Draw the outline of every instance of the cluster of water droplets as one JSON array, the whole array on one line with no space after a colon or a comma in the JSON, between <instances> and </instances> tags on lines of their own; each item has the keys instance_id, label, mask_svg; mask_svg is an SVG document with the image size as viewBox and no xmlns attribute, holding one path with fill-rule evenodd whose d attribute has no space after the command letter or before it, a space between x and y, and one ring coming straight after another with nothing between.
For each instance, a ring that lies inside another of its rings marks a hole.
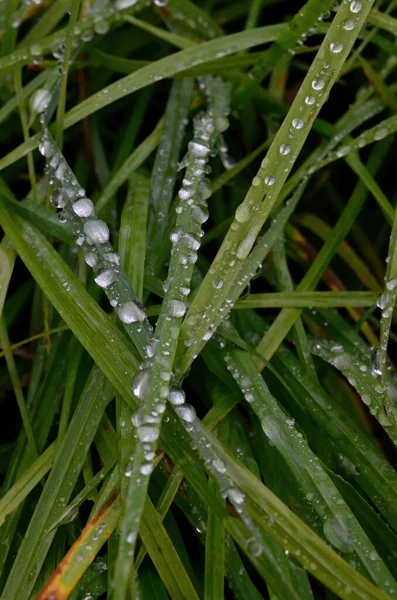
<instances>
[{"instance_id":1,"label":"cluster of water droplets","mask_svg":"<svg viewBox=\"0 0 397 600\"><path fill-rule=\"evenodd\" d=\"M379 358L379 349L375 349L372 355L372 359L365 360L362 356L356 353L354 355L345 349L343 345L335 343L331 343L322 339L317 339L311 343L312 352L331 364L345 376L351 385L358 393L364 403L368 407L370 412L389 433L390 437L396 442L397 438L392 429L393 421L386 408L387 404L386 397L388 393L388 386L381 377L383 373L380 367Z\"/></svg>"},{"instance_id":2,"label":"cluster of water droplets","mask_svg":"<svg viewBox=\"0 0 397 600\"><path fill-rule=\"evenodd\" d=\"M114 251L110 242L110 232L107 224L96 216L93 202L87 197L51 136L48 130L44 128L39 150L46 160L45 170L51 189L51 203L59 210L58 217L61 223L69 223L72 227L76 245L83 249L85 256L85 262L93 269L95 276L95 282L104 290L110 301L111 306L115 309L120 319L129 329L137 334L144 332L150 335L151 329L142 306L136 299L129 283L120 265L120 256Z\"/></svg>"}]
</instances>

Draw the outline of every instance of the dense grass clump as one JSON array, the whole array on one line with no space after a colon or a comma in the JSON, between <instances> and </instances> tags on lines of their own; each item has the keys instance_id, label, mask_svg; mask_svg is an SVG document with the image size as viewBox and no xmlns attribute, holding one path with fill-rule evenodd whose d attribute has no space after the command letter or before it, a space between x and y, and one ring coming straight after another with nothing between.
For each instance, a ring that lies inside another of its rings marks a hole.
<instances>
[{"instance_id":1,"label":"dense grass clump","mask_svg":"<svg viewBox=\"0 0 397 600\"><path fill-rule=\"evenodd\" d=\"M2 600L186 599L295 600L397 598L397 396L394 323L397 292L397 236L395 168L397 121L397 2L377 0L237 0L231 3L223 0L55 0L49 3L4 0L0 12L0 113L2 152L0 159L0 305L1 403L0 592Z\"/></svg>"}]
</instances>

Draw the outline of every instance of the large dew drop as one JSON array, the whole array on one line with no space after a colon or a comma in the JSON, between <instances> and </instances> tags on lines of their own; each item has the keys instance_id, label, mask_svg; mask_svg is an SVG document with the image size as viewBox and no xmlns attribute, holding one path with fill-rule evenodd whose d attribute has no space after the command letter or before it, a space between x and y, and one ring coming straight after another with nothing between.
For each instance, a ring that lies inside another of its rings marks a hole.
<instances>
[{"instance_id":1,"label":"large dew drop","mask_svg":"<svg viewBox=\"0 0 397 600\"><path fill-rule=\"evenodd\" d=\"M98 274L95 278L95 282L102 288L106 288L110 286L114 282L116 277L114 272L110 269L106 269Z\"/></svg>"},{"instance_id":2,"label":"large dew drop","mask_svg":"<svg viewBox=\"0 0 397 600\"><path fill-rule=\"evenodd\" d=\"M138 438L142 442L154 442L158 439L159 433L159 432L158 428L152 426L144 425L143 425L138 428L137 433Z\"/></svg>"},{"instance_id":3,"label":"large dew drop","mask_svg":"<svg viewBox=\"0 0 397 600\"><path fill-rule=\"evenodd\" d=\"M177 406L175 410L178 416L184 421L188 423L192 423L195 421L196 415L194 408L190 405L183 405L181 406Z\"/></svg>"},{"instance_id":4,"label":"large dew drop","mask_svg":"<svg viewBox=\"0 0 397 600\"><path fill-rule=\"evenodd\" d=\"M109 229L106 223L98 219L94 219L89 221L84 224L84 230L91 243L96 244L102 244L108 242L110 234Z\"/></svg>"},{"instance_id":5,"label":"large dew drop","mask_svg":"<svg viewBox=\"0 0 397 600\"><path fill-rule=\"evenodd\" d=\"M94 206L91 200L87 198L82 198L74 203L72 206L74 212L77 216L86 218L92 216L94 212Z\"/></svg>"},{"instance_id":6,"label":"large dew drop","mask_svg":"<svg viewBox=\"0 0 397 600\"><path fill-rule=\"evenodd\" d=\"M118 315L120 319L123 323L129 324L137 322L141 322L145 320L145 314L143 310L138 307L135 303L131 301L121 305L118 311Z\"/></svg>"},{"instance_id":7,"label":"large dew drop","mask_svg":"<svg viewBox=\"0 0 397 600\"><path fill-rule=\"evenodd\" d=\"M179 406L185 403L185 398L186 400L185 394L183 390L179 388L174 388L169 391L167 398L168 400L172 405Z\"/></svg>"},{"instance_id":8,"label":"large dew drop","mask_svg":"<svg viewBox=\"0 0 397 600\"><path fill-rule=\"evenodd\" d=\"M132 383L132 390L136 398L143 401L146 397L149 389L150 383L150 372L147 368L138 372L134 377Z\"/></svg>"}]
</instances>

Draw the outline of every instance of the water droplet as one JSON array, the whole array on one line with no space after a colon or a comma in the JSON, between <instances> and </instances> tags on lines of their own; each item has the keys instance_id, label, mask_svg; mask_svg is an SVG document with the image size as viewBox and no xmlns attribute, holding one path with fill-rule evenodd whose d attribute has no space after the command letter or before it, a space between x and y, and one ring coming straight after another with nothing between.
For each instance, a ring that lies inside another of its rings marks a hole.
<instances>
[{"instance_id":1,"label":"water droplet","mask_svg":"<svg viewBox=\"0 0 397 600\"><path fill-rule=\"evenodd\" d=\"M223 281L219 279L215 280L214 279L213 286L216 289L221 289L223 286Z\"/></svg>"},{"instance_id":2,"label":"water droplet","mask_svg":"<svg viewBox=\"0 0 397 600\"><path fill-rule=\"evenodd\" d=\"M187 405L177 406L175 409L175 411L180 418L184 421L188 423L192 423L195 421L196 415L194 408L190 405L186 404Z\"/></svg>"},{"instance_id":3,"label":"water droplet","mask_svg":"<svg viewBox=\"0 0 397 600\"><path fill-rule=\"evenodd\" d=\"M140 471L142 475L148 476L152 473L153 469L153 465L152 463L148 463L141 466Z\"/></svg>"},{"instance_id":4,"label":"water droplet","mask_svg":"<svg viewBox=\"0 0 397 600\"><path fill-rule=\"evenodd\" d=\"M355 26L355 22L351 19L346 19L343 24L343 28L348 31L349 31L353 30Z\"/></svg>"},{"instance_id":5,"label":"water droplet","mask_svg":"<svg viewBox=\"0 0 397 600\"><path fill-rule=\"evenodd\" d=\"M294 120L293 118L292 125L293 127L298 130L300 129L304 126L304 122L302 119L296 118Z\"/></svg>"},{"instance_id":6,"label":"water droplet","mask_svg":"<svg viewBox=\"0 0 397 600\"><path fill-rule=\"evenodd\" d=\"M179 406L185 403L185 398L186 400L185 394L183 390L179 388L172 388L169 392L167 398L170 403L176 406Z\"/></svg>"},{"instance_id":7,"label":"water droplet","mask_svg":"<svg viewBox=\"0 0 397 600\"><path fill-rule=\"evenodd\" d=\"M36 91L32 96L30 100L30 104L32 112L36 114L40 114L46 110L51 99L51 93L47 89L43 88Z\"/></svg>"},{"instance_id":8,"label":"water droplet","mask_svg":"<svg viewBox=\"0 0 397 600\"><path fill-rule=\"evenodd\" d=\"M250 208L244 203L242 203L237 209L235 215L235 219L240 223L248 221L250 217Z\"/></svg>"},{"instance_id":9,"label":"water droplet","mask_svg":"<svg viewBox=\"0 0 397 600\"><path fill-rule=\"evenodd\" d=\"M145 320L145 313L142 309L138 307L136 303L131 301L124 304L122 304L118 310L118 315L120 319L123 323L129 324L137 322L141 322Z\"/></svg>"},{"instance_id":10,"label":"water droplet","mask_svg":"<svg viewBox=\"0 0 397 600\"><path fill-rule=\"evenodd\" d=\"M397 285L397 277L386 282L386 288L390 291L392 291L396 289Z\"/></svg>"},{"instance_id":11,"label":"water droplet","mask_svg":"<svg viewBox=\"0 0 397 600\"><path fill-rule=\"evenodd\" d=\"M80 217L91 217L94 212L94 206L91 200L87 198L83 198L81 199L76 201L72 206L72 208L76 215Z\"/></svg>"},{"instance_id":12,"label":"water droplet","mask_svg":"<svg viewBox=\"0 0 397 600\"><path fill-rule=\"evenodd\" d=\"M140 400L144 400L149 390L151 373L149 369L144 369L137 372L133 379L132 384L132 390L135 396Z\"/></svg>"},{"instance_id":13,"label":"water droplet","mask_svg":"<svg viewBox=\"0 0 397 600\"><path fill-rule=\"evenodd\" d=\"M91 243L96 244L102 244L108 242L110 234L109 229L106 223L98 219L87 221L84 225L84 230Z\"/></svg>"},{"instance_id":14,"label":"water droplet","mask_svg":"<svg viewBox=\"0 0 397 600\"><path fill-rule=\"evenodd\" d=\"M308 105L313 105L315 102L315 98L312 96L306 96L305 99L305 103Z\"/></svg>"},{"instance_id":15,"label":"water droplet","mask_svg":"<svg viewBox=\"0 0 397 600\"><path fill-rule=\"evenodd\" d=\"M169 302L169 311L171 316L174 317L182 317L185 315L186 311L186 304L182 301L174 299Z\"/></svg>"},{"instance_id":16,"label":"water droplet","mask_svg":"<svg viewBox=\"0 0 397 600\"><path fill-rule=\"evenodd\" d=\"M350 11L355 14L360 12L362 8L362 2L359 0L352 0L350 4Z\"/></svg>"},{"instance_id":17,"label":"water droplet","mask_svg":"<svg viewBox=\"0 0 397 600\"><path fill-rule=\"evenodd\" d=\"M144 425L143 425L138 428L137 435L138 437L141 442L154 442L158 439L159 435L159 431L158 428L152 426Z\"/></svg>"},{"instance_id":18,"label":"water droplet","mask_svg":"<svg viewBox=\"0 0 397 600\"><path fill-rule=\"evenodd\" d=\"M334 54L338 54L339 53L343 50L344 44L341 42L332 42L330 45L330 49Z\"/></svg>"},{"instance_id":19,"label":"water droplet","mask_svg":"<svg viewBox=\"0 0 397 600\"><path fill-rule=\"evenodd\" d=\"M241 505L243 504L245 499L245 495L243 491L239 488L236 487L234 488L229 489L228 493L228 497L230 501L234 504Z\"/></svg>"},{"instance_id":20,"label":"water droplet","mask_svg":"<svg viewBox=\"0 0 397 600\"><path fill-rule=\"evenodd\" d=\"M200 142L196 140L194 140L190 142L189 141L188 148L192 155L199 158L208 156L209 151L209 147L202 141Z\"/></svg>"},{"instance_id":21,"label":"water droplet","mask_svg":"<svg viewBox=\"0 0 397 600\"><path fill-rule=\"evenodd\" d=\"M312 81L312 88L317 91L321 90L323 89L325 84L324 82L325 81L320 78L317 78Z\"/></svg>"},{"instance_id":22,"label":"water droplet","mask_svg":"<svg viewBox=\"0 0 397 600\"><path fill-rule=\"evenodd\" d=\"M85 255L85 261L90 267L94 267L97 265L98 259L98 258L95 253L91 252L90 252Z\"/></svg>"},{"instance_id":23,"label":"water droplet","mask_svg":"<svg viewBox=\"0 0 397 600\"><path fill-rule=\"evenodd\" d=\"M116 277L114 272L113 271L109 269L105 269L105 270L99 273L94 279L97 284L98 285L102 288L106 288L112 284L115 280Z\"/></svg>"},{"instance_id":24,"label":"water droplet","mask_svg":"<svg viewBox=\"0 0 397 600\"><path fill-rule=\"evenodd\" d=\"M261 181L260 177L256 176L252 179L252 186L254 187L258 187L260 185Z\"/></svg>"},{"instance_id":25,"label":"water droplet","mask_svg":"<svg viewBox=\"0 0 397 600\"><path fill-rule=\"evenodd\" d=\"M222 474L226 472L226 464L222 459L218 458L217 458L212 461L212 465L213 467L217 472Z\"/></svg>"},{"instance_id":26,"label":"water droplet","mask_svg":"<svg viewBox=\"0 0 397 600\"><path fill-rule=\"evenodd\" d=\"M275 182L275 178L272 176L266 176L264 180L264 183L268 186L272 186Z\"/></svg>"},{"instance_id":27,"label":"water droplet","mask_svg":"<svg viewBox=\"0 0 397 600\"><path fill-rule=\"evenodd\" d=\"M138 1L139 0L116 0L115 4L115 8L119 10L120 10L131 7L131 6L135 5Z\"/></svg>"},{"instance_id":28,"label":"water droplet","mask_svg":"<svg viewBox=\"0 0 397 600\"><path fill-rule=\"evenodd\" d=\"M289 154L291 149L289 145L285 144L282 144L279 149L280 154L283 155L287 155Z\"/></svg>"}]
</instances>

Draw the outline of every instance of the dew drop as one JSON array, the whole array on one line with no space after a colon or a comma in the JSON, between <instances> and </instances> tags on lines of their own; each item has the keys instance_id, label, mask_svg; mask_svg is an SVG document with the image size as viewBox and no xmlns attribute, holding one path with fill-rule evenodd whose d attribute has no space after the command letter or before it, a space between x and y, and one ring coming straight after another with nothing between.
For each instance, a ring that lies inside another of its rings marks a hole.
<instances>
[{"instance_id":1,"label":"dew drop","mask_svg":"<svg viewBox=\"0 0 397 600\"><path fill-rule=\"evenodd\" d=\"M228 491L228 497L230 501L234 504L241 505L243 504L245 499L245 495L243 491L240 489L236 487L232 488Z\"/></svg>"},{"instance_id":2,"label":"dew drop","mask_svg":"<svg viewBox=\"0 0 397 600\"><path fill-rule=\"evenodd\" d=\"M141 474L145 476L149 476L152 473L153 469L153 465L152 463L149 463L142 465L140 469Z\"/></svg>"},{"instance_id":3,"label":"dew drop","mask_svg":"<svg viewBox=\"0 0 397 600\"><path fill-rule=\"evenodd\" d=\"M336 54L340 53L343 49L344 46L342 42L332 42L330 45L330 50L335 54Z\"/></svg>"},{"instance_id":4,"label":"dew drop","mask_svg":"<svg viewBox=\"0 0 397 600\"><path fill-rule=\"evenodd\" d=\"M325 84L324 82L325 81L320 78L317 78L312 81L312 88L317 91L321 90L323 89Z\"/></svg>"},{"instance_id":5,"label":"dew drop","mask_svg":"<svg viewBox=\"0 0 397 600\"><path fill-rule=\"evenodd\" d=\"M186 305L183 301L177 300L174 299L169 302L169 312L170 316L175 317L182 317L185 315L186 311Z\"/></svg>"},{"instance_id":6,"label":"dew drop","mask_svg":"<svg viewBox=\"0 0 397 600\"><path fill-rule=\"evenodd\" d=\"M185 403L185 398L186 400L185 394L183 390L179 388L172 388L169 392L167 398L168 400L172 405L179 406Z\"/></svg>"},{"instance_id":7,"label":"dew drop","mask_svg":"<svg viewBox=\"0 0 397 600\"><path fill-rule=\"evenodd\" d=\"M283 155L287 155L289 154L291 149L289 145L285 144L282 144L279 149L280 154Z\"/></svg>"},{"instance_id":8,"label":"dew drop","mask_svg":"<svg viewBox=\"0 0 397 600\"><path fill-rule=\"evenodd\" d=\"M235 219L240 223L242 223L248 221L250 217L250 209L247 205L243 203L237 209L235 215Z\"/></svg>"},{"instance_id":9,"label":"dew drop","mask_svg":"<svg viewBox=\"0 0 397 600\"><path fill-rule=\"evenodd\" d=\"M359 0L352 0L350 4L350 10L351 12L356 14L360 12L362 8L362 2Z\"/></svg>"},{"instance_id":10,"label":"dew drop","mask_svg":"<svg viewBox=\"0 0 397 600\"><path fill-rule=\"evenodd\" d=\"M119 10L120 10L131 7L131 6L135 5L138 1L139 0L116 0L115 4L115 8Z\"/></svg>"},{"instance_id":11,"label":"dew drop","mask_svg":"<svg viewBox=\"0 0 397 600\"><path fill-rule=\"evenodd\" d=\"M132 390L134 394L140 401L145 399L149 389L151 373L149 369L144 369L137 372L133 379L132 384Z\"/></svg>"},{"instance_id":12,"label":"dew drop","mask_svg":"<svg viewBox=\"0 0 397 600\"><path fill-rule=\"evenodd\" d=\"M137 322L141 322L145 320L145 314L143 310L137 306L137 304L131 301L124 304L122 304L118 310L118 315L120 319L123 323L129 324Z\"/></svg>"},{"instance_id":13,"label":"dew drop","mask_svg":"<svg viewBox=\"0 0 397 600\"><path fill-rule=\"evenodd\" d=\"M196 415L194 408L190 405L186 404L187 405L177 406L175 409L175 411L180 418L184 421L188 423L192 423L195 421Z\"/></svg>"},{"instance_id":14,"label":"dew drop","mask_svg":"<svg viewBox=\"0 0 397 600\"><path fill-rule=\"evenodd\" d=\"M305 103L308 105L313 105L315 102L315 98L312 96L306 96L305 99Z\"/></svg>"},{"instance_id":15,"label":"dew drop","mask_svg":"<svg viewBox=\"0 0 397 600\"><path fill-rule=\"evenodd\" d=\"M343 24L343 28L347 31L349 31L353 30L355 26L355 22L351 19L346 19Z\"/></svg>"},{"instance_id":16,"label":"dew drop","mask_svg":"<svg viewBox=\"0 0 397 600\"><path fill-rule=\"evenodd\" d=\"M300 129L304 126L304 122L302 119L296 118L294 120L293 118L292 125L293 127L298 130Z\"/></svg>"},{"instance_id":17,"label":"dew drop","mask_svg":"<svg viewBox=\"0 0 397 600\"><path fill-rule=\"evenodd\" d=\"M217 458L212 461L212 465L213 467L217 472L222 474L226 472L226 464L222 459L218 458Z\"/></svg>"},{"instance_id":18,"label":"dew drop","mask_svg":"<svg viewBox=\"0 0 397 600\"><path fill-rule=\"evenodd\" d=\"M81 199L76 201L72 206L74 213L80 217L91 217L94 212L94 206L91 200L87 198L83 198Z\"/></svg>"},{"instance_id":19,"label":"dew drop","mask_svg":"<svg viewBox=\"0 0 397 600\"><path fill-rule=\"evenodd\" d=\"M99 219L95 219L89 221L84 224L84 230L91 243L98 244L102 244L108 242L110 234L109 229L106 223Z\"/></svg>"},{"instance_id":20,"label":"dew drop","mask_svg":"<svg viewBox=\"0 0 397 600\"><path fill-rule=\"evenodd\" d=\"M272 176L266 176L264 180L264 182L267 186L271 186L274 185L275 181L275 178Z\"/></svg>"},{"instance_id":21,"label":"dew drop","mask_svg":"<svg viewBox=\"0 0 397 600\"><path fill-rule=\"evenodd\" d=\"M51 99L51 93L47 89L43 88L36 91L32 96L30 100L30 104L32 112L40 114L46 110L49 103Z\"/></svg>"},{"instance_id":22,"label":"dew drop","mask_svg":"<svg viewBox=\"0 0 397 600\"><path fill-rule=\"evenodd\" d=\"M85 261L90 267L94 267L97 265L98 259L95 253L91 252L90 252L85 255Z\"/></svg>"},{"instance_id":23,"label":"dew drop","mask_svg":"<svg viewBox=\"0 0 397 600\"><path fill-rule=\"evenodd\" d=\"M213 286L216 289L221 289L223 286L223 281L219 279L215 280L214 279Z\"/></svg>"},{"instance_id":24,"label":"dew drop","mask_svg":"<svg viewBox=\"0 0 397 600\"><path fill-rule=\"evenodd\" d=\"M260 185L261 181L260 177L256 176L252 179L252 186L254 187L258 187Z\"/></svg>"},{"instance_id":25,"label":"dew drop","mask_svg":"<svg viewBox=\"0 0 397 600\"><path fill-rule=\"evenodd\" d=\"M98 285L102 288L106 288L110 286L115 280L116 277L114 272L113 271L109 269L105 269L105 270L99 273L94 279L97 284Z\"/></svg>"}]
</instances>

